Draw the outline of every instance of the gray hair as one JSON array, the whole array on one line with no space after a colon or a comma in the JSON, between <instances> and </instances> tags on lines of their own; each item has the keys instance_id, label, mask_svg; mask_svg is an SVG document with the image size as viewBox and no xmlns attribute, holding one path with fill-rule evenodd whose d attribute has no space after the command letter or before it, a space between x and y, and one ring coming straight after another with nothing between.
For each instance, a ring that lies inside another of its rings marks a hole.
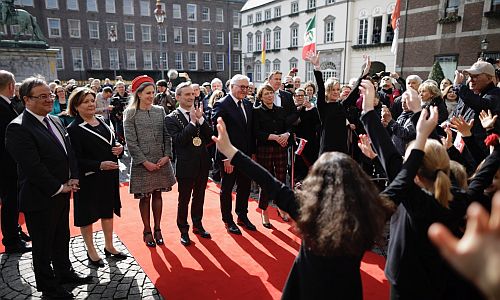
<instances>
[{"instance_id":1,"label":"gray hair","mask_svg":"<svg viewBox=\"0 0 500 300\"><path fill-rule=\"evenodd\" d=\"M235 75L231 78L230 83L231 86L235 84L236 84L236 82L243 80L245 80L249 82L250 82L250 79L246 76L242 74L237 74Z\"/></svg>"},{"instance_id":2,"label":"gray hair","mask_svg":"<svg viewBox=\"0 0 500 300\"><path fill-rule=\"evenodd\" d=\"M175 93L176 96L180 96L182 92L182 89L186 87L190 86L193 84L189 81L185 82L183 82L179 84L176 88Z\"/></svg>"},{"instance_id":3,"label":"gray hair","mask_svg":"<svg viewBox=\"0 0 500 300\"><path fill-rule=\"evenodd\" d=\"M210 85L213 86L214 83L220 83L222 86L222 82L219 78L215 78L211 81Z\"/></svg>"},{"instance_id":4,"label":"gray hair","mask_svg":"<svg viewBox=\"0 0 500 300\"><path fill-rule=\"evenodd\" d=\"M416 80L419 84L421 84L423 80L417 75L409 75L408 77L407 75L406 81Z\"/></svg>"}]
</instances>

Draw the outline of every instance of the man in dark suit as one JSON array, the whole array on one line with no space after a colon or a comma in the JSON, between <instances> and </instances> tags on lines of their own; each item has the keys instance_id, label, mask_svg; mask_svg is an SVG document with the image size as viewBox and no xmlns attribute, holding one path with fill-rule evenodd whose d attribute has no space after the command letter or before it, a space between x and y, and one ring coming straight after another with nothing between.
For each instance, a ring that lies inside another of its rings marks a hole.
<instances>
[{"instance_id":1,"label":"man in dark suit","mask_svg":"<svg viewBox=\"0 0 500 300\"><path fill-rule=\"evenodd\" d=\"M58 118L50 115L53 105L54 97L45 81L39 78L32 77L23 81L20 90L20 97L25 101L26 110L8 125L6 133L6 148L17 163L20 189L19 195L20 209L25 215L27 227L32 239L33 253L33 263L37 290L41 291L44 297L53 298L73 298L72 294L59 284L70 283L82 284L91 282L91 277L80 277L72 268L69 258L69 205L70 193L77 190L78 186L76 161L65 129Z\"/></svg>"},{"instance_id":2,"label":"man in dark suit","mask_svg":"<svg viewBox=\"0 0 500 300\"><path fill-rule=\"evenodd\" d=\"M193 226L193 232L204 238L211 238L210 234L204 229L202 224L203 208L206 186L208 180L209 164L209 158L206 146L211 140L212 130L209 124L205 119L203 113L203 105L196 107L194 105L195 97L194 90L190 82L183 82L176 87L176 99L179 103L179 107L168 115L165 120L168 132L171 136L176 155L176 176L178 184L178 200L177 223L179 229L181 233L180 241L182 245L187 246L191 243L188 233L189 229L189 225L187 221L189 202L192 194L191 215Z\"/></svg>"},{"instance_id":3,"label":"man in dark suit","mask_svg":"<svg viewBox=\"0 0 500 300\"><path fill-rule=\"evenodd\" d=\"M293 96L290 92L286 91L280 89L281 85L282 75L282 71L276 70L270 73L268 81L273 88L275 92L275 96L274 103L275 105L280 106L284 108L287 116L287 124L297 125L298 123L299 114L296 107L294 103Z\"/></svg>"},{"instance_id":4,"label":"man in dark suit","mask_svg":"<svg viewBox=\"0 0 500 300\"><path fill-rule=\"evenodd\" d=\"M14 95L15 87L15 79L13 74L4 70L0 70L0 170L0 198L2 199L1 214L1 229L3 238L2 242L7 253L23 253L31 251L31 247L20 237L20 227L18 223L19 215L18 201L17 176L17 167L15 162L5 148L5 132L8 125L18 114L11 99Z\"/></svg>"},{"instance_id":5,"label":"man in dark suit","mask_svg":"<svg viewBox=\"0 0 500 300\"><path fill-rule=\"evenodd\" d=\"M255 153L255 139L252 130L252 103L245 98L249 87L249 78L243 75L237 74L230 80L230 93L219 101L214 104L213 113L213 124L217 124L217 118L221 117L224 121L226 125L228 134L233 144L241 151L250 156ZM256 227L251 223L247 216L248 210L248 199L250 194L251 180L239 170L234 168L226 158L218 151L215 158L221 165L222 180L221 181L221 192L220 196L222 219L229 233L237 234L241 234L240 230L233 220L232 211L232 190L235 183L237 184L236 197L236 207L235 211L238 216L237 223L244 226L249 230L255 231Z\"/></svg>"}]
</instances>

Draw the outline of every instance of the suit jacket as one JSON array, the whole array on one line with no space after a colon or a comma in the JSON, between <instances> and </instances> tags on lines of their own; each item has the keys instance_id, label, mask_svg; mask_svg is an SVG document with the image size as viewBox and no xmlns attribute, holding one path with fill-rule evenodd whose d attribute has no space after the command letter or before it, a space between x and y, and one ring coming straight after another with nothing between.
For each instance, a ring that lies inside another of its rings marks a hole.
<instances>
[{"instance_id":1,"label":"suit jacket","mask_svg":"<svg viewBox=\"0 0 500 300\"><path fill-rule=\"evenodd\" d=\"M47 115L55 126L53 126L53 130L58 130L64 140L66 151L60 143L38 119L30 113L26 111L17 117L8 125L6 133L6 148L17 163L18 167L19 184L20 188L19 197L21 211L26 212L36 211L45 209L50 206L47 204L65 182L71 178L78 179L78 172L76 162L68 135L60 120L56 116Z\"/></svg>"},{"instance_id":2,"label":"suit jacket","mask_svg":"<svg viewBox=\"0 0 500 300\"><path fill-rule=\"evenodd\" d=\"M240 109L229 93L228 95L221 99L221 100L214 103L213 114L212 118L213 124L217 124L217 118L221 116L226 125L226 129L232 144L241 151L247 155L251 155L255 153L255 139L252 127L253 121L253 107L251 102L246 99L243 100L243 104L245 111L247 120L245 123L245 119ZM216 160L222 160L226 157L218 151L216 154Z\"/></svg>"},{"instance_id":3,"label":"suit jacket","mask_svg":"<svg viewBox=\"0 0 500 300\"><path fill-rule=\"evenodd\" d=\"M2 186L7 182L17 181L17 166L11 155L8 152L5 147L5 139L6 129L9 123L18 116L15 110L0 96L0 169L2 170L0 173L0 190L2 190Z\"/></svg>"},{"instance_id":4,"label":"suit jacket","mask_svg":"<svg viewBox=\"0 0 500 300\"><path fill-rule=\"evenodd\" d=\"M206 146L211 141L212 129L206 117L202 125L194 125L190 122L187 121L187 116L177 109L166 116L165 121L167 129L172 138L173 147L176 154L176 177L181 178L194 178L198 176L201 171L208 175L209 163L209 158ZM193 138L198 135L198 129L199 131L199 136L203 143L199 146L193 146Z\"/></svg>"},{"instance_id":5,"label":"suit jacket","mask_svg":"<svg viewBox=\"0 0 500 300\"><path fill-rule=\"evenodd\" d=\"M299 114L295 105L292 94L289 92L281 90L279 90L279 94L281 99L281 107L283 107L285 111L286 115L286 120L287 124L296 125L299 117Z\"/></svg>"}]
</instances>

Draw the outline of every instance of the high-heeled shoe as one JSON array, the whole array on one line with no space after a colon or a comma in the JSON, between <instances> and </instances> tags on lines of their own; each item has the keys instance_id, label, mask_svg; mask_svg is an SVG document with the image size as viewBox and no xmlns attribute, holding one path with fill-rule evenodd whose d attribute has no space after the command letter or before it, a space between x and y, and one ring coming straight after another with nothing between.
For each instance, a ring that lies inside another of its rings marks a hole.
<instances>
[{"instance_id":1,"label":"high-heeled shoe","mask_svg":"<svg viewBox=\"0 0 500 300\"><path fill-rule=\"evenodd\" d=\"M93 259L92 261L92 259L88 253L87 254L88 260L91 265L94 266L99 267L97 268L102 267L106 266L105 265L102 259L100 257L99 259L94 261Z\"/></svg>"},{"instance_id":2,"label":"high-heeled shoe","mask_svg":"<svg viewBox=\"0 0 500 300\"><path fill-rule=\"evenodd\" d=\"M117 259L122 260L126 259L129 257L124 253L119 251L116 253L112 253L109 251L104 247L104 252L106 257L111 257L111 256Z\"/></svg>"},{"instance_id":3,"label":"high-heeled shoe","mask_svg":"<svg viewBox=\"0 0 500 300\"><path fill-rule=\"evenodd\" d=\"M270 224L269 218L266 211L263 210L261 213L262 225L266 228L271 229L272 227L271 222Z\"/></svg>"},{"instance_id":4,"label":"high-heeled shoe","mask_svg":"<svg viewBox=\"0 0 500 300\"><path fill-rule=\"evenodd\" d=\"M150 231L148 232L144 232L143 235L143 239L146 245L146 246L151 247L156 247L156 243L153 238L152 232ZM151 240L146 239L148 238L146 237L151 236Z\"/></svg>"},{"instance_id":5,"label":"high-heeled shoe","mask_svg":"<svg viewBox=\"0 0 500 300\"><path fill-rule=\"evenodd\" d=\"M160 245L164 245L164 241L161 233L161 229L154 229L154 237L156 241L156 244L162 246Z\"/></svg>"},{"instance_id":6,"label":"high-heeled shoe","mask_svg":"<svg viewBox=\"0 0 500 300\"><path fill-rule=\"evenodd\" d=\"M282 214L278 208L277 212L278 216L285 222L289 222L289 220L288 216L284 211Z\"/></svg>"}]
</instances>

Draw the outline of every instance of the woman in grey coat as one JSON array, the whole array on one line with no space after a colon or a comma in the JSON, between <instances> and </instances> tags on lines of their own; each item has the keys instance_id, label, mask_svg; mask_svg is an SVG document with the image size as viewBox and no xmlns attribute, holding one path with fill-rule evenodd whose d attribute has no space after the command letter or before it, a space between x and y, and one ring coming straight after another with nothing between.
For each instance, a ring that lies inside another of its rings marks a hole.
<instances>
[{"instance_id":1,"label":"woman in grey coat","mask_svg":"<svg viewBox=\"0 0 500 300\"><path fill-rule=\"evenodd\" d=\"M132 82L132 91L133 95L129 105L124 113L124 127L125 137L131 158L130 193L134 193L134 198L139 199L139 205L141 216L144 225L143 240L149 248L164 244L161 232L160 225L162 210L162 201L161 192L170 191L175 182L175 178L170 160L172 156L171 138L167 131L164 122L165 114L164 107L153 105L155 88L153 78L143 75L135 78ZM150 206L152 206L154 226L154 235L150 225Z\"/></svg>"}]
</instances>

